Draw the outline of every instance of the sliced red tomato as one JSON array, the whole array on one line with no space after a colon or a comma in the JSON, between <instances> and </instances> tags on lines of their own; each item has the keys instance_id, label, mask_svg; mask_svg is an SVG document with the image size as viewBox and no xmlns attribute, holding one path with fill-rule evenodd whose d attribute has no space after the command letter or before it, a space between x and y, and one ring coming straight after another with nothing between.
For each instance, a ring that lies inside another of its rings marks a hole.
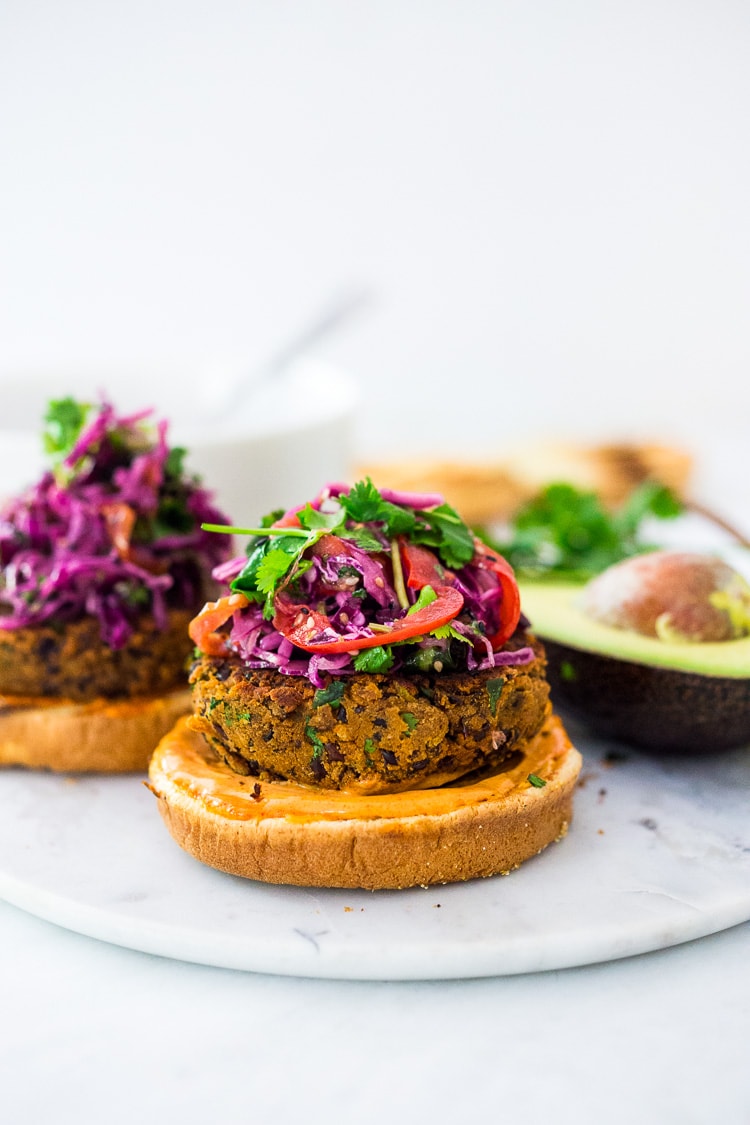
<instances>
[{"instance_id":1,"label":"sliced red tomato","mask_svg":"<svg viewBox=\"0 0 750 1125\"><path fill-rule=\"evenodd\" d=\"M301 526L298 516L298 512L303 508L294 508L285 513L270 526L276 528L280 528L289 527L300 528Z\"/></svg>"},{"instance_id":2,"label":"sliced red tomato","mask_svg":"<svg viewBox=\"0 0 750 1125\"><path fill-rule=\"evenodd\" d=\"M401 536L398 541L403 570L407 586L412 589L421 589L428 584L434 588L439 585L443 585L454 578L454 574L442 564L436 554L428 548L411 543Z\"/></svg>"},{"instance_id":3,"label":"sliced red tomato","mask_svg":"<svg viewBox=\"0 0 750 1125\"><path fill-rule=\"evenodd\" d=\"M394 621L387 630L375 632L368 636L315 642L313 638L332 628L330 618L305 606L297 606L295 615L290 605L277 602L277 613L274 618L274 627L296 646L310 653L334 653L351 652L406 640L427 633L453 620L463 607L464 599L458 590L448 586L438 586L434 589L437 598L427 606Z\"/></svg>"},{"instance_id":4,"label":"sliced red tomato","mask_svg":"<svg viewBox=\"0 0 750 1125\"><path fill-rule=\"evenodd\" d=\"M275 595L274 602L275 611L272 623L274 628L285 637L302 647L295 638L299 636L300 640L305 640L333 627L330 619L326 614L312 609L307 605L296 603L282 590Z\"/></svg>"},{"instance_id":5,"label":"sliced red tomato","mask_svg":"<svg viewBox=\"0 0 750 1125\"><path fill-rule=\"evenodd\" d=\"M109 538L119 557L124 560L129 559L131 551L131 540L136 520L135 510L127 503L114 501L102 505L101 510Z\"/></svg>"},{"instance_id":6,"label":"sliced red tomato","mask_svg":"<svg viewBox=\"0 0 750 1125\"><path fill-rule=\"evenodd\" d=\"M338 536L330 534L325 534L309 548L309 554L323 560L333 557L346 555L349 550L348 544ZM326 580L321 573L319 580L321 591L330 592L345 589L351 584L348 577Z\"/></svg>"},{"instance_id":7,"label":"sliced red tomato","mask_svg":"<svg viewBox=\"0 0 750 1125\"><path fill-rule=\"evenodd\" d=\"M505 558L478 539L475 539L475 553L473 564L493 573L499 581L502 594L499 611L500 615L498 630L490 639L493 649L497 650L513 635L520 619L521 611L520 593L512 568Z\"/></svg>"},{"instance_id":8,"label":"sliced red tomato","mask_svg":"<svg viewBox=\"0 0 750 1125\"><path fill-rule=\"evenodd\" d=\"M307 504L298 505L284 513L278 520L274 522L273 527L302 527L298 517L298 513L306 508ZM318 510L322 503L330 497L338 495L339 492L348 491L348 486L341 484L331 484L322 490L310 503L313 509Z\"/></svg>"},{"instance_id":9,"label":"sliced red tomato","mask_svg":"<svg viewBox=\"0 0 750 1125\"><path fill-rule=\"evenodd\" d=\"M318 540L309 549L310 554L324 559L333 556L348 554L349 544L338 536L331 534L325 534Z\"/></svg>"},{"instance_id":10,"label":"sliced red tomato","mask_svg":"<svg viewBox=\"0 0 750 1125\"><path fill-rule=\"evenodd\" d=\"M188 634L196 646L205 654L211 656L225 655L227 651L226 637L216 631L237 612L249 604L248 600L242 593L233 593L214 602L208 602L190 623L188 627Z\"/></svg>"}]
</instances>

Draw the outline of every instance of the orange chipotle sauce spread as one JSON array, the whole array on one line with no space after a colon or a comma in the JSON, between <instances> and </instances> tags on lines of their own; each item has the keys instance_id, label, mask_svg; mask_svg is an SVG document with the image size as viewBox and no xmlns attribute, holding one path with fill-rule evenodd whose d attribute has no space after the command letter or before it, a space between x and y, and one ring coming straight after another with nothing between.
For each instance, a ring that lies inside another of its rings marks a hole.
<instances>
[{"instance_id":1,"label":"orange chipotle sauce spread","mask_svg":"<svg viewBox=\"0 0 750 1125\"><path fill-rule=\"evenodd\" d=\"M564 730L556 716L552 716L543 729L527 746L520 762L502 772L432 789L412 790L367 796L346 791L321 789L292 782L266 781L233 773L214 758L200 736L190 731L184 719L162 740L154 755L151 773L154 791L159 795L160 774L191 799L199 801L210 811L227 819L244 820L279 818L296 821L397 818L421 815L440 815L465 806L506 797L514 790L530 790L528 775L532 773L543 779L552 779L556 772L558 759L565 756L570 745Z\"/></svg>"}]
</instances>

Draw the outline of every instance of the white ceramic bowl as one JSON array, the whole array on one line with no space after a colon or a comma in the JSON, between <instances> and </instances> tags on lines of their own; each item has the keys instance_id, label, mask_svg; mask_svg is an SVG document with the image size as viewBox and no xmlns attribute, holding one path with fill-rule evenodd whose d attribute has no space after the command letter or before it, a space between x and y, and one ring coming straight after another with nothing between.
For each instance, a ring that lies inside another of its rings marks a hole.
<instances>
[{"instance_id":1,"label":"white ceramic bowl","mask_svg":"<svg viewBox=\"0 0 750 1125\"><path fill-rule=\"evenodd\" d=\"M265 512L309 500L325 481L348 479L351 471L353 423L357 395L350 377L320 361L306 360L297 362L282 375L258 385L243 405L229 397L229 409L218 415L211 397L212 386L220 389L220 380L190 372L58 373L0 375L0 392L4 406L0 420L0 497L9 497L37 479L45 465L41 435L47 402L70 395L92 402L105 395L120 412L153 407L157 416L170 420L169 444L185 446L189 452L186 464L203 478L204 484L214 492L217 502L234 523L252 527Z\"/></svg>"}]
</instances>

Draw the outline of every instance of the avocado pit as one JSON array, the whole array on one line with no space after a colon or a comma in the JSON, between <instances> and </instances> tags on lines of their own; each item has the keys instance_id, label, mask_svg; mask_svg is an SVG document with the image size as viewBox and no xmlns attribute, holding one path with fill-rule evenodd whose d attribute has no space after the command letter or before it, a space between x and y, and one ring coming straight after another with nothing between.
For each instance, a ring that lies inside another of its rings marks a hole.
<instances>
[{"instance_id":1,"label":"avocado pit","mask_svg":"<svg viewBox=\"0 0 750 1125\"><path fill-rule=\"evenodd\" d=\"M654 552L611 567L584 587L569 582L545 581L529 583L522 587L523 606L535 632L545 643L553 701L600 733L650 750L676 752L717 752L750 743L750 591L745 580L720 559L674 552Z\"/></svg>"},{"instance_id":2,"label":"avocado pit","mask_svg":"<svg viewBox=\"0 0 750 1125\"><path fill-rule=\"evenodd\" d=\"M669 642L701 643L729 641L747 635L750 630L750 585L730 566L719 557L677 551L655 551L615 564L588 583L581 595L581 611L595 621Z\"/></svg>"}]
</instances>

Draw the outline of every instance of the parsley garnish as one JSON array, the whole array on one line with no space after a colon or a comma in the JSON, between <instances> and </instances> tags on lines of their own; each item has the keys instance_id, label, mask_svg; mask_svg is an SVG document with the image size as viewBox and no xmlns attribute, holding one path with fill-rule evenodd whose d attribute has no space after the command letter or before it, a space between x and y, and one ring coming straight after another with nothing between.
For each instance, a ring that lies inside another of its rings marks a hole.
<instances>
[{"instance_id":1,"label":"parsley garnish","mask_svg":"<svg viewBox=\"0 0 750 1125\"><path fill-rule=\"evenodd\" d=\"M546 786L547 782L534 773L530 773L527 778L528 782L535 788L541 788Z\"/></svg>"}]
</instances>

